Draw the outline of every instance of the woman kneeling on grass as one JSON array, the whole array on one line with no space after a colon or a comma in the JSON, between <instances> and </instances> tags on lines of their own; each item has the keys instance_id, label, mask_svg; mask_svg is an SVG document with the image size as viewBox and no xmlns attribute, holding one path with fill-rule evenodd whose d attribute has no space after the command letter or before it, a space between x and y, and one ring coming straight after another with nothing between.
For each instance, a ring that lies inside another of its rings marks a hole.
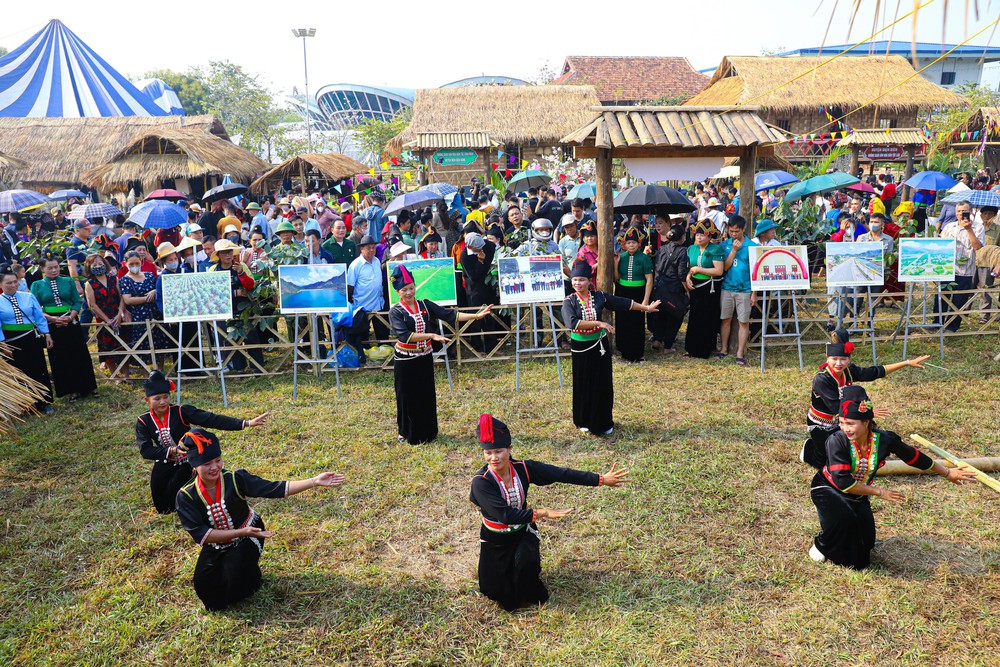
<instances>
[{"instance_id":1,"label":"woman kneeling on grass","mask_svg":"<svg viewBox=\"0 0 1000 667\"><path fill-rule=\"evenodd\" d=\"M326 471L306 480L273 482L260 478L242 469L231 471L224 469L219 441L215 435L201 429L191 429L179 443L188 450L187 458L197 476L179 491L176 498L177 511L183 527L202 548L194 573L193 582L196 593L209 611L220 610L253 594L261 585L261 571L258 564L265 538L271 537L261 518L246 502L248 497L283 498L317 487L334 487L344 483L344 475Z\"/></svg>"},{"instance_id":2,"label":"woman kneeling on grass","mask_svg":"<svg viewBox=\"0 0 1000 667\"><path fill-rule=\"evenodd\" d=\"M874 421L874 408L864 389L856 384L844 387L839 419L840 430L829 436L826 442L827 463L812 479L811 498L819 515L821 530L809 552L811 559L821 562L828 561L857 570L868 568L876 534L870 502L871 495L900 504L905 500L903 494L871 485L878 471L890 454L894 454L908 465L923 470L932 470L952 483L961 484L975 477L975 472L966 468L948 468L936 462L912 446L905 444L895 432L878 429Z\"/></svg>"},{"instance_id":3,"label":"woman kneeling on grass","mask_svg":"<svg viewBox=\"0 0 1000 667\"><path fill-rule=\"evenodd\" d=\"M605 475L559 467L531 460L516 460L511 457L511 436L506 424L488 414L482 414L479 420L477 431L487 465L482 468L472 480L470 499L479 509L482 516L478 573L480 591L508 611L512 611L523 605L545 603L550 595L539 577L541 570L539 542L536 520L540 518L559 519L573 510L528 509L526 496L530 483L542 486L558 482L580 485L617 487L629 481L629 470L619 470L615 464Z\"/></svg>"}]
</instances>

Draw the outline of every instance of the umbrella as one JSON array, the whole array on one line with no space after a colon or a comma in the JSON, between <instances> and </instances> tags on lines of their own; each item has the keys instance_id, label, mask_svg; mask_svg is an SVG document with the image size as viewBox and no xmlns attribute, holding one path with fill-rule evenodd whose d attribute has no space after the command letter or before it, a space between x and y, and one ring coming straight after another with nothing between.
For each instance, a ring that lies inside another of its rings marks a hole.
<instances>
[{"instance_id":1,"label":"umbrella","mask_svg":"<svg viewBox=\"0 0 1000 667\"><path fill-rule=\"evenodd\" d=\"M386 215L395 215L404 210L416 210L444 200L443 196L428 190L416 190L416 191L403 194L398 196L391 201L385 211Z\"/></svg>"},{"instance_id":2,"label":"umbrella","mask_svg":"<svg viewBox=\"0 0 1000 667\"><path fill-rule=\"evenodd\" d=\"M739 178L740 174L740 167L736 165L721 168L719 172L708 178L711 179L726 179Z\"/></svg>"},{"instance_id":3,"label":"umbrella","mask_svg":"<svg viewBox=\"0 0 1000 667\"><path fill-rule=\"evenodd\" d=\"M567 197L571 199L579 198L588 199L596 199L596 182L592 181L581 183L573 187L568 194Z\"/></svg>"},{"instance_id":4,"label":"umbrella","mask_svg":"<svg viewBox=\"0 0 1000 667\"><path fill-rule=\"evenodd\" d=\"M763 172L758 173L755 178L755 192L771 189L798 182L800 179L790 173L780 170Z\"/></svg>"},{"instance_id":5,"label":"umbrella","mask_svg":"<svg viewBox=\"0 0 1000 667\"><path fill-rule=\"evenodd\" d=\"M507 184L506 191L523 191L533 187L541 187L546 186L551 182L552 178L545 172L538 170L526 170L514 175Z\"/></svg>"},{"instance_id":6,"label":"umbrella","mask_svg":"<svg viewBox=\"0 0 1000 667\"><path fill-rule=\"evenodd\" d=\"M656 185L641 185L622 191L614 200L613 204L615 213L634 214L663 214L686 213L694 211L695 207L683 194L672 188Z\"/></svg>"},{"instance_id":7,"label":"umbrella","mask_svg":"<svg viewBox=\"0 0 1000 667\"><path fill-rule=\"evenodd\" d=\"M969 186L962 182L958 182L955 186L949 189L949 193L955 193L967 191L973 189L969 187Z\"/></svg>"},{"instance_id":8,"label":"umbrella","mask_svg":"<svg viewBox=\"0 0 1000 667\"><path fill-rule=\"evenodd\" d=\"M144 201L157 200L174 200L187 199L188 195L173 189L156 189L144 198Z\"/></svg>"},{"instance_id":9,"label":"umbrella","mask_svg":"<svg viewBox=\"0 0 1000 667\"><path fill-rule=\"evenodd\" d=\"M969 202L974 208L980 208L987 206L1000 208L1000 193L989 191L975 190L971 190L962 191L951 194L941 200L942 203L952 203Z\"/></svg>"},{"instance_id":10,"label":"umbrella","mask_svg":"<svg viewBox=\"0 0 1000 667\"><path fill-rule=\"evenodd\" d=\"M63 201L72 198L88 198L87 194L81 191L69 189L67 190L58 190L49 194L49 199L52 201Z\"/></svg>"},{"instance_id":11,"label":"umbrella","mask_svg":"<svg viewBox=\"0 0 1000 667\"><path fill-rule=\"evenodd\" d=\"M138 224L145 229L170 229L185 224L187 220L187 211L179 205L173 202L158 199L143 202L136 206L130 211L129 220Z\"/></svg>"},{"instance_id":12,"label":"umbrella","mask_svg":"<svg viewBox=\"0 0 1000 667\"><path fill-rule=\"evenodd\" d=\"M49 203L50 199L44 194L31 190L19 189L0 192L0 213L9 213L44 204Z\"/></svg>"},{"instance_id":13,"label":"umbrella","mask_svg":"<svg viewBox=\"0 0 1000 667\"><path fill-rule=\"evenodd\" d=\"M949 189L958 183L950 176L942 172L936 171L924 171L916 174L903 183L917 190L928 190L933 191Z\"/></svg>"},{"instance_id":14,"label":"umbrella","mask_svg":"<svg viewBox=\"0 0 1000 667\"><path fill-rule=\"evenodd\" d=\"M246 192L249 188L245 185L233 183L228 183L213 188L206 192L202 199L203 203L210 203L221 200L233 198Z\"/></svg>"},{"instance_id":15,"label":"umbrella","mask_svg":"<svg viewBox=\"0 0 1000 667\"><path fill-rule=\"evenodd\" d=\"M68 213L67 218L75 220L83 219L104 218L111 218L124 214L121 210L115 206L107 203L92 203L78 206Z\"/></svg>"},{"instance_id":16,"label":"umbrella","mask_svg":"<svg viewBox=\"0 0 1000 667\"><path fill-rule=\"evenodd\" d=\"M785 199L791 201L811 194L822 193L840 189L860 182L859 179L843 172L833 172L833 173L816 176L796 184L787 192Z\"/></svg>"},{"instance_id":17,"label":"umbrella","mask_svg":"<svg viewBox=\"0 0 1000 667\"><path fill-rule=\"evenodd\" d=\"M860 182L853 185L848 186L846 189L859 192L868 193L875 193L875 189L871 185L866 182Z\"/></svg>"},{"instance_id":18,"label":"umbrella","mask_svg":"<svg viewBox=\"0 0 1000 667\"><path fill-rule=\"evenodd\" d=\"M434 183L422 187L420 190L433 192L443 197L459 192L456 186L446 183Z\"/></svg>"}]
</instances>

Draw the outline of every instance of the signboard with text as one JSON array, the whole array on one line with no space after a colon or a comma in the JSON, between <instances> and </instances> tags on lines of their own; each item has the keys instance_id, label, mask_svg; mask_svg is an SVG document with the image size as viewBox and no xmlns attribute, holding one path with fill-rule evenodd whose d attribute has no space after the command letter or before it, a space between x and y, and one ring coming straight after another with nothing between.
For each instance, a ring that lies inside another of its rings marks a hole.
<instances>
[{"instance_id":1,"label":"signboard with text","mask_svg":"<svg viewBox=\"0 0 1000 667\"><path fill-rule=\"evenodd\" d=\"M431 156L435 164L446 166L463 166L473 164L477 158L476 151L468 149L446 149L437 151Z\"/></svg>"}]
</instances>

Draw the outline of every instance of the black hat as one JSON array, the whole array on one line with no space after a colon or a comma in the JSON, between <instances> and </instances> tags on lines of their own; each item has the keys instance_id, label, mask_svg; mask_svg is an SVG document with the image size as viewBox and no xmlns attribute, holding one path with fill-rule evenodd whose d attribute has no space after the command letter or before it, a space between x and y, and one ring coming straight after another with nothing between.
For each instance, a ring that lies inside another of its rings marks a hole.
<instances>
[{"instance_id":1,"label":"black hat","mask_svg":"<svg viewBox=\"0 0 1000 667\"><path fill-rule=\"evenodd\" d=\"M872 401L866 398L861 400L842 400L840 406L840 416L847 419L869 421L874 418L874 410Z\"/></svg>"},{"instance_id":2,"label":"black hat","mask_svg":"<svg viewBox=\"0 0 1000 667\"><path fill-rule=\"evenodd\" d=\"M841 401L852 401L859 402L871 399L863 386L856 384L844 386L841 390Z\"/></svg>"},{"instance_id":3,"label":"black hat","mask_svg":"<svg viewBox=\"0 0 1000 667\"><path fill-rule=\"evenodd\" d=\"M597 232L593 225L589 223L584 224L579 227L579 230L581 237L591 235L596 236Z\"/></svg>"},{"instance_id":4,"label":"black hat","mask_svg":"<svg viewBox=\"0 0 1000 667\"><path fill-rule=\"evenodd\" d=\"M486 232L487 236L492 236L500 241L504 240L504 235L503 231L499 225L493 225L488 228Z\"/></svg>"},{"instance_id":5,"label":"black hat","mask_svg":"<svg viewBox=\"0 0 1000 667\"><path fill-rule=\"evenodd\" d=\"M200 428L193 428L182 436L178 444L182 447L187 449L187 462L193 467L200 466L222 456L221 448L217 435Z\"/></svg>"},{"instance_id":6,"label":"black hat","mask_svg":"<svg viewBox=\"0 0 1000 667\"><path fill-rule=\"evenodd\" d=\"M171 381L167 379L163 372L155 369L148 377L143 384L146 398L157 395L168 394L175 389L175 384Z\"/></svg>"},{"instance_id":7,"label":"black hat","mask_svg":"<svg viewBox=\"0 0 1000 667\"><path fill-rule=\"evenodd\" d=\"M592 267L590 265L586 260L578 259L574 264L571 271L571 278L582 277L592 279L593 275Z\"/></svg>"},{"instance_id":8,"label":"black hat","mask_svg":"<svg viewBox=\"0 0 1000 667\"><path fill-rule=\"evenodd\" d=\"M126 241L125 250L127 252L136 249L140 247L146 247L144 240L138 236L132 236Z\"/></svg>"},{"instance_id":9,"label":"black hat","mask_svg":"<svg viewBox=\"0 0 1000 667\"><path fill-rule=\"evenodd\" d=\"M477 427L477 433L481 445L483 449L490 449L509 448L511 445L511 437L509 429L503 422L495 418L490 414L480 414L479 421Z\"/></svg>"},{"instance_id":10,"label":"black hat","mask_svg":"<svg viewBox=\"0 0 1000 667\"><path fill-rule=\"evenodd\" d=\"M429 230L420 240L421 243L433 242L442 243L443 239L442 238L435 228L431 227Z\"/></svg>"},{"instance_id":11,"label":"black hat","mask_svg":"<svg viewBox=\"0 0 1000 667\"><path fill-rule=\"evenodd\" d=\"M635 227L629 227L625 232L623 236L623 242L633 241L641 243L643 235L639 229Z\"/></svg>"},{"instance_id":12,"label":"black hat","mask_svg":"<svg viewBox=\"0 0 1000 667\"><path fill-rule=\"evenodd\" d=\"M391 284L397 292L407 285L412 284L415 282L413 277L409 270L402 264L398 264L393 268L391 278Z\"/></svg>"},{"instance_id":13,"label":"black hat","mask_svg":"<svg viewBox=\"0 0 1000 667\"><path fill-rule=\"evenodd\" d=\"M826 346L826 357L849 357L855 349L855 345L849 341L849 334L847 330L843 328L837 328L831 334L831 338L832 342Z\"/></svg>"},{"instance_id":14,"label":"black hat","mask_svg":"<svg viewBox=\"0 0 1000 667\"><path fill-rule=\"evenodd\" d=\"M676 224L671 226L667 234L667 238L672 241L682 241L686 236L686 230L684 225L680 224Z\"/></svg>"},{"instance_id":15,"label":"black hat","mask_svg":"<svg viewBox=\"0 0 1000 667\"><path fill-rule=\"evenodd\" d=\"M376 245L376 241L374 239L371 235L366 234L362 236L362 237L358 245L359 248L363 246L370 245Z\"/></svg>"}]
</instances>

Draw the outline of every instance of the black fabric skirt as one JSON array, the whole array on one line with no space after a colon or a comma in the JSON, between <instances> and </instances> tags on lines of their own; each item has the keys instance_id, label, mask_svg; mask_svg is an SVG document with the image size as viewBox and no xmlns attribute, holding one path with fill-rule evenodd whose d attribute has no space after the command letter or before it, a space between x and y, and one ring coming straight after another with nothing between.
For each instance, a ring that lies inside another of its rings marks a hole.
<instances>
[{"instance_id":1,"label":"black fabric skirt","mask_svg":"<svg viewBox=\"0 0 1000 667\"><path fill-rule=\"evenodd\" d=\"M721 291L717 284L712 292L712 286L707 281L703 283L694 283L696 288L690 294L690 305L687 330L685 338L685 350L691 357L708 359L715 351L720 324L721 303L720 305Z\"/></svg>"},{"instance_id":2,"label":"black fabric skirt","mask_svg":"<svg viewBox=\"0 0 1000 667\"><path fill-rule=\"evenodd\" d=\"M856 496L840 492L827 485L818 484L814 477L811 499L817 510L821 526L821 532L815 539L815 546L830 562L857 570L866 569L870 563L870 554L875 542L876 530L868 496Z\"/></svg>"},{"instance_id":3,"label":"black fabric skirt","mask_svg":"<svg viewBox=\"0 0 1000 667\"><path fill-rule=\"evenodd\" d=\"M614 396L610 339L606 335L598 341L584 341L572 340L573 394L573 424L579 428L586 428L595 435L601 435L613 427L613 408Z\"/></svg>"},{"instance_id":4,"label":"black fabric skirt","mask_svg":"<svg viewBox=\"0 0 1000 667\"><path fill-rule=\"evenodd\" d=\"M480 555L478 569L479 588L484 595L498 603L507 611L512 611L524 605L545 603L550 594L541 580L540 544L535 524L530 527L511 533L495 533L482 526L480 533Z\"/></svg>"},{"instance_id":5,"label":"black fabric skirt","mask_svg":"<svg viewBox=\"0 0 1000 667\"><path fill-rule=\"evenodd\" d=\"M809 425L809 439L804 443L803 458L806 463L816 469L821 469L827 464L826 441L830 435L837 432L838 429L826 429L813 425Z\"/></svg>"},{"instance_id":6,"label":"black fabric skirt","mask_svg":"<svg viewBox=\"0 0 1000 667\"><path fill-rule=\"evenodd\" d=\"M615 344L625 361L636 362L644 359L645 343L645 312L630 310L625 312L616 312L615 317ZM637 303L642 303L645 293L645 288L626 286L615 283L615 295L631 299Z\"/></svg>"},{"instance_id":7,"label":"black fabric skirt","mask_svg":"<svg viewBox=\"0 0 1000 667\"><path fill-rule=\"evenodd\" d=\"M40 409L52 401L52 386L45 359L45 336L36 336L34 332L5 332L6 341L12 352L11 360L14 366L20 370L27 376L43 385L45 389L45 400L35 402L35 408Z\"/></svg>"},{"instance_id":8,"label":"black fabric skirt","mask_svg":"<svg viewBox=\"0 0 1000 667\"><path fill-rule=\"evenodd\" d=\"M410 444L419 444L432 441L437 437L438 431L435 384L433 366L433 356L428 353L415 357L401 357L397 354L394 360L394 380L396 399L398 433Z\"/></svg>"},{"instance_id":9,"label":"black fabric skirt","mask_svg":"<svg viewBox=\"0 0 1000 667\"><path fill-rule=\"evenodd\" d=\"M176 508L176 497L181 488L192 479L193 471L190 465L186 462L176 465L157 460L153 465L150 481L151 496L157 513L166 514L174 512Z\"/></svg>"},{"instance_id":10,"label":"black fabric skirt","mask_svg":"<svg viewBox=\"0 0 1000 667\"><path fill-rule=\"evenodd\" d=\"M255 593L261 585L262 574L258 564L264 542L264 538L242 538L234 545L224 549L217 549L210 545L203 546L194 571L193 584L196 592L208 611L221 610ZM258 516L251 522L252 526L265 530L264 521Z\"/></svg>"},{"instance_id":11,"label":"black fabric skirt","mask_svg":"<svg viewBox=\"0 0 1000 667\"><path fill-rule=\"evenodd\" d=\"M60 397L73 394L88 395L98 390L91 357L81 327L77 322L64 327L50 326L50 331L53 341L53 346L48 352L56 396Z\"/></svg>"}]
</instances>

